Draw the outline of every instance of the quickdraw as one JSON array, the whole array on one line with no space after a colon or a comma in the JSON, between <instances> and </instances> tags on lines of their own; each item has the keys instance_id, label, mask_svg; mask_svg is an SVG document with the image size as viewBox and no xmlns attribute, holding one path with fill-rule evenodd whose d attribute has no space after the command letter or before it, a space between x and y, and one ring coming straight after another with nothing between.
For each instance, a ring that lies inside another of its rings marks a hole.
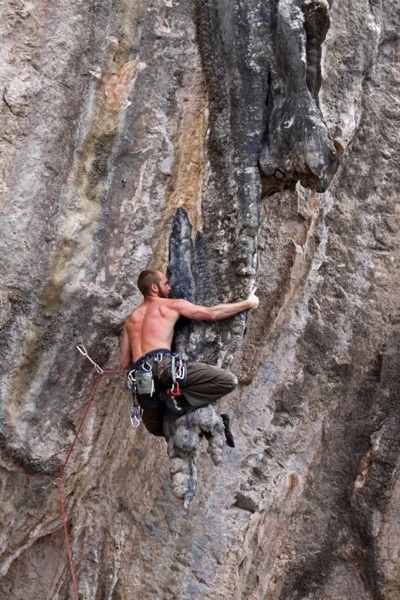
<instances>
[{"instance_id":1,"label":"quickdraw","mask_svg":"<svg viewBox=\"0 0 400 600\"><path fill-rule=\"evenodd\" d=\"M133 428L136 429L138 428L142 419L143 413L143 409L139 404L137 400L137 385L135 377L135 371L132 370L128 373L127 380L130 393L130 420Z\"/></svg>"},{"instance_id":2,"label":"quickdraw","mask_svg":"<svg viewBox=\"0 0 400 600\"><path fill-rule=\"evenodd\" d=\"M180 354L173 354L171 357L171 366L172 384L171 389L167 392L171 397L175 397L180 395L181 393L179 381L184 382L186 378L186 366L184 360Z\"/></svg>"},{"instance_id":3,"label":"quickdraw","mask_svg":"<svg viewBox=\"0 0 400 600\"><path fill-rule=\"evenodd\" d=\"M102 368L96 363L92 360L83 344L79 344L76 346L79 352L90 361L95 368L96 370L99 374L103 374L104 372Z\"/></svg>"},{"instance_id":4,"label":"quickdraw","mask_svg":"<svg viewBox=\"0 0 400 600\"><path fill-rule=\"evenodd\" d=\"M175 378L183 380L186 376L186 372L184 363L183 359L181 355L174 355L175 357L175 364L178 363L178 364L175 368Z\"/></svg>"},{"instance_id":5,"label":"quickdraw","mask_svg":"<svg viewBox=\"0 0 400 600\"><path fill-rule=\"evenodd\" d=\"M171 387L171 389L167 392L170 397L176 397L181 395L181 392L180 387L178 382L174 382Z\"/></svg>"},{"instance_id":6,"label":"quickdraw","mask_svg":"<svg viewBox=\"0 0 400 600\"><path fill-rule=\"evenodd\" d=\"M128 375L128 385L130 392L130 418L133 429L137 429L140 424L142 417L143 413L142 409L136 400L136 382L134 378L135 377L130 375L135 372L131 371ZM92 360L83 344L78 344L76 347L83 356L89 360L99 374L103 376L104 371L96 362ZM149 367L151 371L151 367L149 366Z\"/></svg>"}]
</instances>

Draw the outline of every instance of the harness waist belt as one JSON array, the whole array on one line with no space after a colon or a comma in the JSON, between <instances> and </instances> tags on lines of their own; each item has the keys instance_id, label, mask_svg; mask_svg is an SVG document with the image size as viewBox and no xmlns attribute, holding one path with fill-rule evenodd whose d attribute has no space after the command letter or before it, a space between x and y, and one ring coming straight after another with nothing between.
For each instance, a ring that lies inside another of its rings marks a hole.
<instances>
[{"instance_id":1,"label":"harness waist belt","mask_svg":"<svg viewBox=\"0 0 400 600\"><path fill-rule=\"evenodd\" d=\"M171 350L164 348L160 348L162 349L156 349L149 352L143 355L133 364L132 369L135 370L144 363L148 360L150 360L155 357L161 354L162 355L172 355L172 354Z\"/></svg>"}]
</instances>

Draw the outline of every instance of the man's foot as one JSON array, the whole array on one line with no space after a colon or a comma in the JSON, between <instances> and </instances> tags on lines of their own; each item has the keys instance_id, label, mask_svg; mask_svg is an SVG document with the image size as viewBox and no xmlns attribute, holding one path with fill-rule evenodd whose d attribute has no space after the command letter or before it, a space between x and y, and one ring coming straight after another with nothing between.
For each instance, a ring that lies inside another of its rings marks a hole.
<instances>
[{"instance_id":1,"label":"man's foot","mask_svg":"<svg viewBox=\"0 0 400 600\"><path fill-rule=\"evenodd\" d=\"M225 437L226 439L226 444L230 447L235 447L235 444L233 436L230 427L230 418L228 414L221 414L222 421L223 421Z\"/></svg>"}]
</instances>

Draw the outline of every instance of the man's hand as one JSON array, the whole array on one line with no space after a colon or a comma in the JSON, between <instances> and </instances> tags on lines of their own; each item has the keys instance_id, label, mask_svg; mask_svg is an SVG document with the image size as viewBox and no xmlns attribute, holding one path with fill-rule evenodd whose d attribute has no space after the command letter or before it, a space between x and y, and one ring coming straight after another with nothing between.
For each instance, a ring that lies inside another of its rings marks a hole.
<instances>
[{"instance_id":1,"label":"man's hand","mask_svg":"<svg viewBox=\"0 0 400 600\"><path fill-rule=\"evenodd\" d=\"M256 295L255 293L257 289L257 287L254 287L248 297L247 301L250 302L251 306L249 307L252 309L257 308L259 305L259 299Z\"/></svg>"}]
</instances>

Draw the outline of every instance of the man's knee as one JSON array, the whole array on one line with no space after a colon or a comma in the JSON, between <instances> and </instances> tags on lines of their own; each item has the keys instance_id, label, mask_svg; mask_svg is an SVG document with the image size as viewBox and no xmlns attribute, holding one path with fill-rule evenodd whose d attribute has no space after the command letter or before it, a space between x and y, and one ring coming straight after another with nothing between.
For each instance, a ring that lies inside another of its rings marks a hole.
<instances>
[{"instance_id":1,"label":"man's knee","mask_svg":"<svg viewBox=\"0 0 400 600\"><path fill-rule=\"evenodd\" d=\"M238 381L237 377L233 374L225 370L223 378L224 380L223 385L230 391L226 392L228 393L234 390L238 383Z\"/></svg>"}]
</instances>

